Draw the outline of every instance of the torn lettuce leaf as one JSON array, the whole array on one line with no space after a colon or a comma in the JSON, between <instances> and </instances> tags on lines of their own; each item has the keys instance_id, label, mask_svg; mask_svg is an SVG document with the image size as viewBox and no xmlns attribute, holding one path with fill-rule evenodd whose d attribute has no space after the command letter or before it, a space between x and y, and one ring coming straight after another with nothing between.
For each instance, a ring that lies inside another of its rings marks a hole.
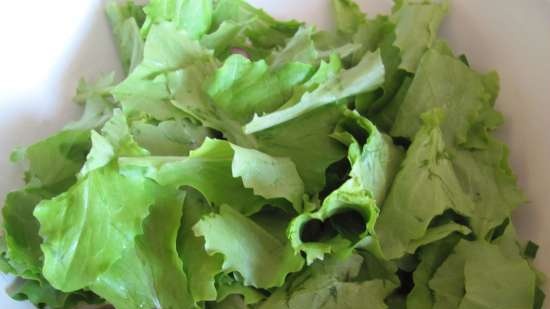
<instances>
[{"instance_id":1,"label":"torn lettuce leaf","mask_svg":"<svg viewBox=\"0 0 550 309\"><path fill-rule=\"evenodd\" d=\"M306 270L290 278L285 286L276 290L265 302L260 305L258 309L287 309L310 308L364 308L368 302L370 308L384 309L388 307L383 300L395 289L396 285L389 281L379 279L363 281L358 278L363 261L361 256L354 254L344 258L331 258L325 261L318 261Z\"/></svg>"},{"instance_id":2,"label":"torn lettuce leaf","mask_svg":"<svg viewBox=\"0 0 550 309\"><path fill-rule=\"evenodd\" d=\"M474 203L462 189L460 183L453 166L451 156L446 149L442 131L439 126L443 119L444 115L441 110L435 110L422 116L425 124L415 136L412 144L408 150L401 169L398 173L382 208L379 219L376 225L376 233L385 256L390 259L401 257L406 252L413 241L421 239L427 234L431 221L449 208L462 215L471 217L474 211Z\"/></svg>"},{"instance_id":3,"label":"torn lettuce leaf","mask_svg":"<svg viewBox=\"0 0 550 309\"><path fill-rule=\"evenodd\" d=\"M256 150L248 149L233 145L226 141L207 138L199 149L191 151L188 157L120 157L119 162L127 174L134 174L134 170L143 170L137 174L144 174L162 185L185 186L190 186L204 194L208 201L218 206L228 204L246 214L251 214L258 211L264 205L268 204L268 199L274 199L283 198L290 202L298 212L301 208L303 190L303 184L292 161L286 158L272 157ZM272 172L268 175L261 172L266 169Z\"/></svg>"},{"instance_id":4,"label":"torn lettuce leaf","mask_svg":"<svg viewBox=\"0 0 550 309\"><path fill-rule=\"evenodd\" d=\"M216 71L214 79L210 84L207 91L213 102L228 114L232 119L245 123L250 120L255 113L272 112L287 101L292 94L292 89L298 84L302 83L310 74L311 66L304 63L296 62L286 64L280 67L270 66L263 60L253 62L241 55L235 54L226 59L222 67Z\"/></svg>"},{"instance_id":5,"label":"torn lettuce leaf","mask_svg":"<svg viewBox=\"0 0 550 309\"><path fill-rule=\"evenodd\" d=\"M376 201L378 205L382 205L386 196L388 190L398 169L403 157L403 151L398 147L394 145L390 137L382 133L367 119L361 116L355 111L345 113L345 117L339 125L333 136L348 146L348 157L351 167L349 176L354 184L358 184L364 190L371 193L371 195Z\"/></svg>"},{"instance_id":6,"label":"torn lettuce leaf","mask_svg":"<svg viewBox=\"0 0 550 309\"><path fill-rule=\"evenodd\" d=\"M378 131L375 126L356 112L345 112L345 117L341 122L333 136L349 147L348 157L351 167L348 180L326 197L318 211L311 213L304 213L294 219L289 228L289 237L295 251L304 251L309 265L316 259L323 259L324 255L347 248L346 251L370 235L374 235L374 224L377 219L379 211L376 203L382 204L387 190L398 168L403 153L392 143L391 139ZM304 235L308 229L313 229L312 235Z\"/></svg>"},{"instance_id":7,"label":"torn lettuce leaf","mask_svg":"<svg viewBox=\"0 0 550 309\"><path fill-rule=\"evenodd\" d=\"M351 35L357 32L359 27L365 22L366 17L355 2L348 0L331 0L332 4L335 15L336 25L336 29L343 34Z\"/></svg>"},{"instance_id":8,"label":"torn lettuce leaf","mask_svg":"<svg viewBox=\"0 0 550 309\"><path fill-rule=\"evenodd\" d=\"M280 125L258 132L253 135L257 142L258 149L273 156L288 157L296 164L296 168L304 183L305 191L309 194L314 195L320 192L325 184L325 170L332 164L345 156L345 149L340 143L330 136L334 131L342 115L342 108L338 106L325 106Z\"/></svg>"},{"instance_id":9,"label":"torn lettuce leaf","mask_svg":"<svg viewBox=\"0 0 550 309\"><path fill-rule=\"evenodd\" d=\"M520 254L519 245L513 250L509 250L510 246L504 246L503 242L492 244L483 240L470 242L472 241L461 240L451 254L436 271L429 284L435 295L434 309L439 308L532 308L534 303L536 276L526 261Z\"/></svg>"},{"instance_id":10,"label":"torn lettuce leaf","mask_svg":"<svg viewBox=\"0 0 550 309\"><path fill-rule=\"evenodd\" d=\"M216 280L216 276L221 272L223 259L222 255L209 255L204 248L204 239L195 235L192 229L202 217L214 211L214 209L202 195L197 191L190 188L186 188L186 193L181 224L178 234L177 244L177 248L179 255L182 260L184 269L190 283L189 288L192 296L195 301L213 301L219 299L219 293L215 286Z\"/></svg>"},{"instance_id":11,"label":"torn lettuce leaf","mask_svg":"<svg viewBox=\"0 0 550 309\"><path fill-rule=\"evenodd\" d=\"M91 285L92 290L119 308L125 309L136 308L143 308L159 306L166 308L194 308L194 301L189 291L189 282L176 248L178 232L181 221L183 202L186 195L173 188L156 186L153 193L155 200L148 215L143 222L143 233L135 238L133 242L126 247L119 260L106 271L97 277Z\"/></svg>"},{"instance_id":12,"label":"torn lettuce leaf","mask_svg":"<svg viewBox=\"0 0 550 309\"><path fill-rule=\"evenodd\" d=\"M286 276L301 269L303 265L303 259L294 253L289 244L283 243L248 218L239 213L230 206L222 205L219 214L210 214L201 219L193 228L196 235L204 237L206 251L210 254L221 254L225 257L222 267L224 272L235 271L242 275L245 285L251 285L258 288L270 288L283 285Z\"/></svg>"},{"instance_id":13,"label":"torn lettuce leaf","mask_svg":"<svg viewBox=\"0 0 550 309\"><path fill-rule=\"evenodd\" d=\"M378 51L374 53L367 53L357 65L350 69L341 71L341 73L330 79L311 92L305 93L297 104L285 109L279 110L261 117L257 115L245 126L245 132L249 134L270 128L288 121L323 106L346 98L360 93L364 93L372 91L376 89L383 83L384 77L384 67Z\"/></svg>"},{"instance_id":14,"label":"torn lettuce leaf","mask_svg":"<svg viewBox=\"0 0 550 309\"><path fill-rule=\"evenodd\" d=\"M254 7L243 0L219 0L215 6L213 16L213 22L215 29L224 22L233 22L239 24L243 30L246 37L250 42L252 47L258 47L264 49L271 49L279 46L283 46L289 38L291 38L301 25L298 21L278 21L260 9Z\"/></svg>"},{"instance_id":15,"label":"torn lettuce leaf","mask_svg":"<svg viewBox=\"0 0 550 309\"><path fill-rule=\"evenodd\" d=\"M68 292L77 290L87 286L93 282L120 258L124 250L132 246L133 238L142 232L141 222L149 214L149 207L154 203L154 182L143 178L121 176L113 163L87 174L66 192L52 199L43 201L36 206L34 213L40 224L39 235L44 240L41 246L44 256L43 276L56 288Z\"/></svg>"},{"instance_id":16,"label":"torn lettuce leaf","mask_svg":"<svg viewBox=\"0 0 550 309\"><path fill-rule=\"evenodd\" d=\"M110 2L106 8L106 13L109 20L117 47L119 56L124 72L127 74L133 70L143 59L143 49L144 43L140 31L141 26L145 20L145 16L142 7L129 1L125 3Z\"/></svg>"},{"instance_id":17,"label":"torn lettuce leaf","mask_svg":"<svg viewBox=\"0 0 550 309\"><path fill-rule=\"evenodd\" d=\"M508 161L508 147L492 137L488 142L486 150L472 150L456 149L451 153L456 173L464 191L468 194L475 205L471 220L472 230L481 238L486 237L488 233L502 223L511 215L513 210L526 201L525 198L518 186L516 178L510 168ZM488 182L487 179L493 179Z\"/></svg>"},{"instance_id":18,"label":"torn lettuce leaf","mask_svg":"<svg viewBox=\"0 0 550 309\"><path fill-rule=\"evenodd\" d=\"M394 45L400 49L401 59L400 68L412 73L416 72L420 60L427 49L431 48L437 39L438 29L441 22L446 14L449 5L446 0L439 2L434 1L420 2L405 0L390 17L396 25L395 33L396 37Z\"/></svg>"},{"instance_id":19,"label":"torn lettuce leaf","mask_svg":"<svg viewBox=\"0 0 550 309\"><path fill-rule=\"evenodd\" d=\"M146 19L141 29L142 35L147 36L152 26L159 23L166 22L172 22L178 30L183 30L188 33L191 38L196 39L200 37L209 31L213 18L213 0L151 0L143 9L146 15Z\"/></svg>"},{"instance_id":20,"label":"torn lettuce leaf","mask_svg":"<svg viewBox=\"0 0 550 309\"><path fill-rule=\"evenodd\" d=\"M51 194L43 190L37 189L25 189L12 192L7 195L2 211L3 221L3 235L6 247L5 257L10 266L15 274L24 278L29 279L39 280L41 272L43 255L40 247L42 240L38 234L40 226L33 214L35 207L44 199L50 198Z\"/></svg>"},{"instance_id":21,"label":"torn lettuce leaf","mask_svg":"<svg viewBox=\"0 0 550 309\"><path fill-rule=\"evenodd\" d=\"M90 305L103 303L103 300L91 292L82 290L70 294L61 292L55 289L44 280L29 280L21 279L15 281L6 291L11 298L21 301L28 301L39 308L45 307L55 309L61 309L72 308L84 303Z\"/></svg>"},{"instance_id":22,"label":"torn lettuce leaf","mask_svg":"<svg viewBox=\"0 0 550 309\"><path fill-rule=\"evenodd\" d=\"M175 120L169 120L163 121L157 124L151 123L144 121L136 121L131 124L131 132L139 146L147 150L152 155L158 156L167 155L187 155L190 151L199 147L207 137L211 134L208 129L201 126L185 118Z\"/></svg>"},{"instance_id":23,"label":"torn lettuce leaf","mask_svg":"<svg viewBox=\"0 0 550 309\"><path fill-rule=\"evenodd\" d=\"M391 135L412 138L421 126L421 114L435 108L441 108L449 116L441 124L441 129L444 135L445 142L451 144L462 144L467 142L468 134L484 108L491 105L493 87L487 87L486 78L497 78L491 74L485 76L475 72L458 59L441 53L433 48L426 52L421 61L416 74L402 103L401 104L391 131Z\"/></svg>"}]
</instances>

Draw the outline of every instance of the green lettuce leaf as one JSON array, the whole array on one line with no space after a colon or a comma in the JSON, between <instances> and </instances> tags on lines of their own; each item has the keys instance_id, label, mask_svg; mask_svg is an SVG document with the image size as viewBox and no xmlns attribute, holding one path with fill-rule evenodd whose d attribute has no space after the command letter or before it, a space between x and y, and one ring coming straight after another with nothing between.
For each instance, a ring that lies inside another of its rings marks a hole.
<instances>
[{"instance_id":1,"label":"green lettuce leaf","mask_svg":"<svg viewBox=\"0 0 550 309\"><path fill-rule=\"evenodd\" d=\"M382 208L379 219L376 225L376 233L385 256L390 259L401 257L406 252L413 241L421 239L426 235L430 224L434 218L449 209L466 216L472 216L474 209L474 203L462 189L443 139L443 135L439 126L443 116L439 109L423 116L425 124L416 135L391 188L388 196Z\"/></svg>"},{"instance_id":2,"label":"green lettuce leaf","mask_svg":"<svg viewBox=\"0 0 550 309\"><path fill-rule=\"evenodd\" d=\"M492 244L482 240L471 242L463 240L458 244L453 253L441 266L435 273L429 284L435 295L434 308L458 308L462 309L471 308L532 308L534 303L536 275L520 254L519 245L513 250L503 242Z\"/></svg>"},{"instance_id":3,"label":"green lettuce leaf","mask_svg":"<svg viewBox=\"0 0 550 309\"><path fill-rule=\"evenodd\" d=\"M77 90L77 94L74 99L75 102L80 105L84 105L84 110L80 119L76 121L71 122L64 127L64 130L84 130L97 129L101 127L112 117L114 108L118 106L112 97L110 91L113 86L115 77L114 73L111 73L99 78L95 83L91 84L83 80L80 81Z\"/></svg>"},{"instance_id":4,"label":"green lettuce leaf","mask_svg":"<svg viewBox=\"0 0 550 309\"><path fill-rule=\"evenodd\" d=\"M256 115L245 127L245 132L249 134L270 128L298 117L320 107L360 93L370 92L378 88L384 82L384 67L378 52L373 53L367 53L358 65L348 70L343 71L338 75L322 84L316 89L303 95L300 101L296 105L262 116Z\"/></svg>"},{"instance_id":5,"label":"green lettuce leaf","mask_svg":"<svg viewBox=\"0 0 550 309\"><path fill-rule=\"evenodd\" d=\"M105 301L89 291L80 291L68 294L59 291L55 289L43 279L41 281L20 279L22 280L16 280L6 291L11 298L21 301L26 300L30 302L39 308L43 308L60 309L73 308L78 305L87 304L100 304Z\"/></svg>"},{"instance_id":6,"label":"green lettuce leaf","mask_svg":"<svg viewBox=\"0 0 550 309\"><path fill-rule=\"evenodd\" d=\"M201 147L191 152L188 157L162 157L120 158L119 163L127 168L129 175L135 169L145 169L145 174L162 185L187 186L193 187L202 193L212 203L218 206L226 203L246 214L257 212L262 206L268 203L267 199L283 198L292 203L297 212L301 209L301 199L304 191L302 182L293 163L287 158L272 157L256 150L248 149L233 145L226 141L207 138ZM272 173L264 173L267 168Z\"/></svg>"},{"instance_id":7,"label":"green lettuce leaf","mask_svg":"<svg viewBox=\"0 0 550 309\"><path fill-rule=\"evenodd\" d=\"M304 182L306 192L310 194L316 194L322 190L325 184L325 172L328 166L344 157L345 153L344 147L330 136L334 131L341 116L342 110L339 106L326 106L280 125L258 132L253 135L257 139L258 149L273 156L284 157L290 158L296 165L297 170Z\"/></svg>"},{"instance_id":8,"label":"green lettuce leaf","mask_svg":"<svg viewBox=\"0 0 550 309\"><path fill-rule=\"evenodd\" d=\"M350 0L332 0L332 5L334 10L336 22L336 29L340 32L347 35L352 35L357 32L359 27L365 22L366 18L365 14L362 12L356 3Z\"/></svg>"},{"instance_id":9,"label":"green lettuce leaf","mask_svg":"<svg viewBox=\"0 0 550 309\"><path fill-rule=\"evenodd\" d=\"M29 168L25 175L25 179L28 184L33 187L40 187L55 194L63 192L76 181L76 175L86 160L87 154L91 147L90 136L90 131L86 130L65 130L25 148L18 151L17 157L18 161L22 158L28 161Z\"/></svg>"},{"instance_id":10,"label":"green lettuce leaf","mask_svg":"<svg viewBox=\"0 0 550 309\"><path fill-rule=\"evenodd\" d=\"M370 308L384 309L388 307L383 300L396 288L394 283L380 279L365 281L357 281L363 260L361 256L355 254L343 259L333 258L322 262L318 261L309 268L288 280L284 287L277 289L265 302L260 305L258 309L276 309L321 308L325 309L332 308L365 308L365 303Z\"/></svg>"},{"instance_id":11,"label":"green lettuce leaf","mask_svg":"<svg viewBox=\"0 0 550 309\"><path fill-rule=\"evenodd\" d=\"M159 120L165 120L186 115L173 104L175 94L168 88L168 73L197 71L201 71L205 74L214 70L215 62L211 55L206 49L202 48L198 42L193 40L183 31L178 30L173 23L162 23L152 26L144 46L144 53L143 60L122 83L113 88L112 92L116 100L121 102L125 114L145 114ZM199 74L195 79L205 75Z\"/></svg>"},{"instance_id":12,"label":"green lettuce leaf","mask_svg":"<svg viewBox=\"0 0 550 309\"><path fill-rule=\"evenodd\" d=\"M278 21L260 9L254 7L243 0L221 0L216 3L213 15L213 23L215 28L219 27L224 22L233 22L238 24L242 27L246 38L256 47L270 49L279 46L283 46L289 38L291 38L298 29L301 24L295 21Z\"/></svg>"},{"instance_id":13,"label":"green lettuce leaf","mask_svg":"<svg viewBox=\"0 0 550 309\"><path fill-rule=\"evenodd\" d=\"M288 236L295 251L298 252L303 251L306 255L308 265L312 263L317 259L323 259L324 254L345 252L351 248L360 240L374 233L374 225L378 216L378 209L374 200L365 190L348 182L327 197L318 211L311 213L304 213L295 218L291 223L288 230Z\"/></svg>"},{"instance_id":14,"label":"green lettuce leaf","mask_svg":"<svg viewBox=\"0 0 550 309\"><path fill-rule=\"evenodd\" d=\"M253 62L241 55L235 54L226 59L222 67L216 71L215 76L207 91L214 103L227 113L231 118L243 123L249 121L255 113L271 112L275 110L290 98L294 86L304 81L309 75L311 71L311 66L299 63L288 64L278 70L274 66L270 68L264 60Z\"/></svg>"},{"instance_id":15,"label":"green lettuce leaf","mask_svg":"<svg viewBox=\"0 0 550 309\"><path fill-rule=\"evenodd\" d=\"M429 309L433 308L434 300L433 294L428 285L430 280L436 271L452 252L453 249L461 238L456 234L454 234L439 241L431 243L426 246L421 248L417 254L420 262L413 274L414 286L406 300L408 308L425 308Z\"/></svg>"},{"instance_id":16,"label":"green lettuce leaf","mask_svg":"<svg viewBox=\"0 0 550 309\"><path fill-rule=\"evenodd\" d=\"M431 48L437 39L438 29L441 22L447 11L448 5L448 1L442 1L439 3L434 1L420 2L405 0L397 9L391 17L392 21L396 24L395 34L396 38L394 43L400 50L402 60L399 67L409 72L414 73L419 65L420 60L427 49Z\"/></svg>"},{"instance_id":17,"label":"green lettuce leaf","mask_svg":"<svg viewBox=\"0 0 550 309\"><path fill-rule=\"evenodd\" d=\"M322 259L324 255L333 252L352 246L360 240L374 234L374 225L378 216L377 202L381 204L397 170L403 153L394 145L389 137L379 132L374 125L357 113L348 111L335 132L334 136L349 147L348 154L348 159L351 165L350 178L338 188L327 196L319 210L313 213L304 213L294 219L289 228L289 235L293 248L297 251L304 251L309 265L316 259ZM312 235L302 235L310 226L318 226Z\"/></svg>"},{"instance_id":18,"label":"green lettuce leaf","mask_svg":"<svg viewBox=\"0 0 550 309\"><path fill-rule=\"evenodd\" d=\"M92 290L109 301L117 307L121 309L158 307L167 308L194 308L194 302L189 291L189 284L176 248L178 232L181 221L184 194L172 188L156 187L153 193L156 199L150 210L148 217L143 222L143 234L136 237L134 242L129 244L118 261L102 274L91 284Z\"/></svg>"},{"instance_id":19,"label":"green lettuce leaf","mask_svg":"<svg viewBox=\"0 0 550 309\"><path fill-rule=\"evenodd\" d=\"M132 122L130 130L135 140L140 146L148 151L152 155L159 156L166 155L187 155L190 151L199 147L210 133L208 129L197 124L186 118L174 120L167 120L156 124L141 120Z\"/></svg>"},{"instance_id":20,"label":"green lettuce leaf","mask_svg":"<svg viewBox=\"0 0 550 309\"><path fill-rule=\"evenodd\" d=\"M288 274L300 270L304 264L302 258L295 254L289 244L283 243L246 217L236 211L231 206L221 205L219 214L208 215L199 221L194 227L195 235L205 237L205 247L208 253L212 254L221 253L224 257L223 272L237 271L243 276L244 284L260 288L269 288L282 285Z\"/></svg>"},{"instance_id":21,"label":"green lettuce leaf","mask_svg":"<svg viewBox=\"0 0 550 309\"><path fill-rule=\"evenodd\" d=\"M214 209L202 195L197 191L187 187L186 192L187 192L183 209L183 213L181 225L178 234L177 249L183 263L183 267L191 284L189 286L190 291L195 301L213 301L218 299L219 289L216 289L216 276L221 272L223 260L222 255L208 255L205 249L204 239L200 237L195 236L192 229L202 217L214 211Z\"/></svg>"},{"instance_id":22,"label":"green lettuce leaf","mask_svg":"<svg viewBox=\"0 0 550 309\"><path fill-rule=\"evenodd\" d=\"M319 56L319 54L316 48L312 37L314 33L314 29L310 27L303 28L302 26L281 50L275 50L270 57L271 66L275 69L279 68L286 64L293 62L298 62L306 64L315 64Z\"/></svg>"},{"instance_id":23,"label":"green lettuce leaf","mask_svg":"<svg viewBox=\"0 0 550 309\"><path fill-rule=\"evenodd\" d=\"M5 256L14 272L19 276L29 279L39 279L41 272L43 255L40 247L42 240L38 233L40 228L39 223L33 215L33 212L37 204L42 200L51 197L49 193L39 189L23 189L25 190L15 191L8 194L2 209L3 223L3 230L5 239L6 251Z\"/></svg>"},{"instance_id":24,"label":"green lettuce leaf","mask_svg":"<svg viewBox=\"0 0 550 309\"><path fill-rule=\"evenodd\" d=\"M90 284L120 258L125 249L132 246L134 237L142 232L141 222L149 214L149 207L154 201L152 181L137 177L127 177L119 174L115 165L111 164L87 174L66 192L50 200L42 201L33 212L40 224L40 236L44 241L41 247L44 254L43 276L56 288L66 292L78 290Z\"/></svg>"},{"instance_id":25,"label":"green lettuce leaf","mask_svg":"<svg viewBox=\"0 0 550 309\"><path fill-rule=\"evenodd\" d=\"M110 120L105 124L101 131L102 134L92 131L91 137L92 141L92 147L87 156L87 160L79 173L79 177L82 177L94 170L104 167L121 155L128 156L144 156L150 153L138 145L131 134L126 118L121 111L117 109Z\"/></svg>"},{"instance_id":26,"label":"green lettuce leaf","mask_svg":"<svg viewBox=\"0 0 550 309\"><path fill-rule=\"evenodd\" d=\"M196 39L200 37L209 31L213 17L213 0L151 0L143 9L147 17L142 29L142 34L147 35L151 29L152 25L163 22L170 22L174 24L178 30L185 30L191 38Z\"/></svg>"},{"instance_id":27,"label":"green lettuce leaf","mask_svg":"<svg viewBox=\"0 0 550 309\"><path fill-rule=\"evenodd\" d=\"M265 295L260 291L250 286L245 286L241 277L238 273L232 273L228 274L222 273L216 278L216 285L218 293L218 297L217 302L223 302L227 299L231 299L235 296L241 297L245 305L255 304L264 299Z\"/></svg>"},{"instance_id":28,"label":"green lettuce leaf","mask_svg":"<svg viewBox=\"0 0 550 309\"><path fill-rule=\"evenodd\" d=\"M484 238L491 230L504 222L506 218L510 217L512 211L520 205L525 202L525 198L521 191L517 185L517 181L508 164L508 150L507 146L492 138L488 142L486 150L473 150L469 151L460 148L453 151L452 153L455 170L464 191L468 194L475 205L471 220L471 225L473 230L480 238Z\"/></svg>"},{"instance_id":29,"label":"green lettuce leaf","mask_svg":"<svg viewBox=\"0 0 550 309\"><path fill-rule=\"evenodd\" d=\"M119 55L123 68L126 74L132 71L143 59L143 50L144 44L140 32L140 28L144 21L145 17L142 7L129 1L122 4L114 2L110 2L106 8L106 13L112 29L113 36L116 42Z\"/></svg>"},{"instance_id":30,"label":"green lettuce leaf","mask_svg":"<svg viewBox=\"0 0 550 309\"><path fill-rule=\"evenodd\" d=\"M458 59L441 53L435 49L431 49L423 56L415 76L404 100L401 104L394 124L391 130L391 135L412 138L419 129L421 125L420 115L436 107L443 109L447 115L453 115L445 118L441 125L441 129L444 135L445 142L451 144L461 144L467 141L468 133L478 119L480 111L492 103L492 87L487 88L486 78L497 78L493 73L485 76L475 72Z\"/></svg>"},{"instance_id":31,"label":"green lettuce leaf","mask_svg":"<svg viewBox=\"0 0 550 309\"><path fill-rule=\"evenodd\" d=\"M403 151L398 147L393 145L392 139L388 136L380 132L371 122L355 111L345 113L346 117L342 120L333 136L348 146L348 157L351 167L349 175L355 186L356 182L362 189L368 191L376 201L378 205L382 205L386 196L388 190L398 169L403 157Z\"/></svg>"}]
</instances>

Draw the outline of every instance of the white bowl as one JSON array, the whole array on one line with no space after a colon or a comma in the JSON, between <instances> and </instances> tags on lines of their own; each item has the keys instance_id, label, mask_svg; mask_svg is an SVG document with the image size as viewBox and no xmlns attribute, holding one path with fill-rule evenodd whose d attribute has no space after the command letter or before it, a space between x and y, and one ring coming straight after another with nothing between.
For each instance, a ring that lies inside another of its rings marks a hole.
<instances>
[{"instance_id":1,"label":"white bowl","mask_svg":"<svg viewBox=\"0 0 550 309\"><path fill-rule=\"evenodd\" d=\"M498 109L504 113L506 121L498 134L510 145L512 165L530 202L518 211L514 218L519 227L521 238L535 240L541 246L536 264L545 273L550 274L550 210L547 206L550 202L550 95L550 2L546 0L457 0L452 3L450 14L444 23L441 32L456 52L465 53L474 68L483 71L495 69L500 73L502 89L497 103ZM77 117L79 109L70 102L80 77L92 80L106 72L120 69L108 25L103 13L104 0L58 0L54 1L28 0L24 1L6 1L1 5L4 13L0 21L0 134L0 196L20 186L22 171L7 161L12 148L30 143L57 131L68 121ZM264 8L278 18L296 18L325 28L331 25L330 0L250 0L250 2ZM363 9L371 14L387 11L391 6L391 0L358 0ZM5 293L0 292L0 308L20 309L33 307L26 303L13 302ZM0 288L6 285L10 278L0 277Z\"/></svg>"}]
</instances>

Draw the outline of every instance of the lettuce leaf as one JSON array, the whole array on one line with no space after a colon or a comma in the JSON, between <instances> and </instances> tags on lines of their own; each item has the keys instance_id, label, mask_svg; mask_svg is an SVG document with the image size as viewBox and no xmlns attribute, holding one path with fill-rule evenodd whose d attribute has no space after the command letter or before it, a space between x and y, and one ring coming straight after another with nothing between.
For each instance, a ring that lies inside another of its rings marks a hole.
<instances>
[{"instance_id":1,"label":"lettuce leaf","mask_svg":"<svg viewBox=\"0 0 550 309\"><path fill-rule=\"evenodd\" d=\"M302 258L294 253L289 244L282 243L276 238L249 219L236 211L231 206L221 205L219 214L212 214L205 217L196 224L193 229L197 236L203 236L205 240L205 248L209 254L218 253L224 255L224 262L222 268L225 272L237 271L243 276L244 284L260 288L269 288L283 285L286 276L301 269L303 264ZM264 267L269 264L268 268Z\"/></svg>"},{"instance_id":2,"label":"lettuce leaf","mask_svg":"<svg viewBox=\"0 0 550 309\"><path fill-rule=\"evenodd\" d=\"M188 157L122 157L118 160L128 174L134 174L134 169L142 170L145 175L162 185L178 186L191 186L204 194L208 201L218 206L226 203L246 214L250 214L256 212L271 199L283 198L290 202L298 212L301 208L301 199L303 192L303 183L299 176L293 163L289 159L272 157L256 150L248 149L233 145L225 141L207 138L201 147L191 152ZM268 175L261 173L267 169L272 172Z\"/></svg>"},{"instance_id":3,"label":"lettuce leaf","mask_svg":"<svg viewBox=\"0 0 550 309\"><path fill-rule=\"evenodd\" d=\"M362 257L358 255L352 255L345 258L332 258L322 262L317 262L307 270L289 279L285 286L276 290L266 301L259 306L260 309L325 308L363 308L367 302L369 307L384 309L388 307L383 300L395 289L395 283L379 279L364 281L358 280L363 261Z\"/></svg>"},{"instance_id":4,"label":"lettuce leaf","mask_svg":"<svg viewBox=\"0 0 550 309\"><path fill-rule=\"evenodd\" d=\"M279 124L286 122L320 107L346 98L358 94L372 91L376 89L383 83L384 77L384 67L378 52L373 53L367 53L358 65L348 70L344 70L338 75L322 84L316 89L303 95L300 101L291 107L268 114L264 116L255 116L245 127L245 132L249 134L270 128Z\"/></svg>"},{"instance_id":5,"label":"lettuce leaf","mask_svg":"<svg viewBox=\"0 0 550 309\"><path fill-rule=\"evenodd\" d=\"M410 147L384 204L376 228L376 232L385 256L390 259L401 257L407 252L413 241L423 238L428 232L430 224L435 217L443 214L446 210L450 209L464 216L472 216L474 209L474 203L462 189L443 139L443 134L439 126L443 116L440 110L436 110L423 116L425 124L416 135Z\"/></svg>"},{"instance_id":6,"label":"lettuce leaf","mask_svg":"<svg viewBox=\"0 0 550 309\"><path fill-rule=\"evenodd\" d=\"M514 247L506 246L507 242L498 241L492 244L482 240L473 242L462 240L457 245L454 251L438 269L428 284L435 294L435 302L433 308L532 308L534 301L536 276L526 261L521 256L518 244ZM505 233L504 238L513 237Z\"/></svg>"},{"instance_id":7,"label":"lettuce leaf","mask_svg":"<svg viewBox=\"0 0 550 309\"><path fill-rule=\"evenodd\" d=\"M433 46L437 38L438 30L440 24L448 9L448 1L434 2L419 2L405 0L401 5L396 7L396 11L392 14L391 19L395 22L396 26L395 32L396 38L394 44L400 49L401 59L400 68L413 73L415 72L424 53Z\"/></svg>"},{"instance_id":8,"label":"lettuce leaf","mask_svg":"<svg viewBox=\"0 0 550 309\"><path fill-rule=\"evenodd\" d=\"M126 248L131 247L134 237L142 232L141 221L149 214L149 208L154 202L154 183L147 179L122 176L118 172L115 165L111 164L87 174L66 192L50 200L42 201L33 212L40 224L40 235L44 241L41 247L44 254L43 275L55 287L63 291L70 292L87 286L119 259ZM92 256L89 252L96 252Z\"/></svg>"},{"instance_id":9,"label":"lettuce leaf","mask_svg":"<svg viewBox=\"0 0 550 309\"><path fill-rule=\"evenodd\" d=\"M97 277L91 285L92 290L119 308L136 308L160 306L168 308L193 308L194 301L189 291L189 283L176 248L176 242L182 214L183 200L185 195L170 187L156 187L154 192L155 200L147 217L143 222L143 234L136 237L134 242L128 244L118 261L107 270Z\"/></svg>"}]
</instances>

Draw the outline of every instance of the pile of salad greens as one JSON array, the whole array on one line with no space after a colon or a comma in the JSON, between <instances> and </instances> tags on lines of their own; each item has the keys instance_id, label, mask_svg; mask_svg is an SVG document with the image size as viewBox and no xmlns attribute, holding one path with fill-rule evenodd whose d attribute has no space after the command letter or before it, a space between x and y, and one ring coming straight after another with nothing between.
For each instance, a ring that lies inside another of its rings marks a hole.
<instances>
[{"instance_id":1,"label":"pile of salad greens","mask_svg":"<svg viewBox=\"0 0 550 309\"><path fill-rule=\"evenodd\" d=\"M112 73L93 83L81 82L75 100L84 107L83 117L52 136L13 153L12 160L26 162L25 187L6 196L0 245L0 270L18 277L7 292L14 298L50 308L73 308L82 304L111 305L118 309L187 309L191 308L316 309L537 309L543 307L542 276L532 266L538 245L519 241L510 218L513 210L525 201L508 164L508 149L492 133L504 120L494 107L500 84L496 73L476 73L463 55L457 56L436 34L449 5L445 2L397 0L390 15L367 18L351 0L333 0L336 30L323 31L296 21L279 21L241 0L152 0L146 5L112 3L106 8L126 75L117 83Z\"/></svg>"}]
</instances>

